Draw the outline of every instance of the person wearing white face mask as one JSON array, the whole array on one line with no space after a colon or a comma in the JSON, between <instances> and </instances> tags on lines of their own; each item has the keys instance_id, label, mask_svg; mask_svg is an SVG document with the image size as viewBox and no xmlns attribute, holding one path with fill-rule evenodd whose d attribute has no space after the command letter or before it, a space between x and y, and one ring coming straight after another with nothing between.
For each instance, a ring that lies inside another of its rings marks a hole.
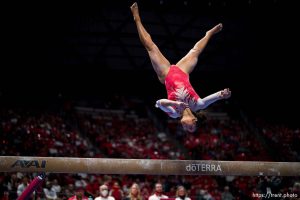
<instances>
[{"instance_id":1,"label":"person wearing white face mask","mask_svg":"<svg viewBox=\"0 0 300 200\"><path fill-rule=\"evenodd\" d=\"M106 185L102 185L99 187L100 195L100 196L94 199L97 200L115 200L114 197L110 196L109 195L108 186Z\"/></svg>"}]
</instances>

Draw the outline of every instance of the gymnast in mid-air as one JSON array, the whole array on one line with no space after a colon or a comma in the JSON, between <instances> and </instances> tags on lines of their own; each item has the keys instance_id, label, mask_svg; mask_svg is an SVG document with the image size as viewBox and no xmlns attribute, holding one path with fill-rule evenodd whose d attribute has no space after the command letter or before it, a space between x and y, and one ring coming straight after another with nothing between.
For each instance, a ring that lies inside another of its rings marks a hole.
<instances>
[{"instance_id":1,"label":"gymnast in mid-air","mask_svg":"<svg viewBox=\"0 0 300 200\"><path fill-rule=\"evenodd\" d=\"M193 132L197 129L197 124L201 121L201 117L197 117L199 112L218 100L230 98L232 92L227 88L210 95L204 98L200 98L191 85L189 79L189 75L193 70L197 63L198 57L204 49L209 41L214 35L222 30L222 25L221 23L210 29L202 39L198 41L192 49L175 65L171 65L169 61L165 58L151 38L150 34L147 32L142 24L137 3L136 2L130 7L134 18L140 40L148 52L151 62L160 82L165 85L169 99L161 99L156 101L156 107L159 108L168 114L171 118L179 118L183 128L186 131Z\"/></svg>"}]
</instances>

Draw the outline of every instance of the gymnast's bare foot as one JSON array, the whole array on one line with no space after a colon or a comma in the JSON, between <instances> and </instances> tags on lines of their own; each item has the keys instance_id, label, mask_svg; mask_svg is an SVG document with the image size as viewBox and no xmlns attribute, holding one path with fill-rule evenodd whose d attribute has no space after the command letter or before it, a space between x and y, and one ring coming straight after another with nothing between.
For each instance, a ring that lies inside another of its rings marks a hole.
<instances>
[{"instance_id":1,"label":"gymnast's bare foot","mask_svg":"<svg viewBox=\"0 0 300 200\"><path fill-rule=\"evenodd\" d=\"M136 2L134 3L133 4L130 8L133 15L135 21L138 20L140 20L139 12L138 8L138 4Z\"/></svg>"},{"instance_id":2,"label":"gymnast's bare foot","mask_svg":"<svg viewBox=\"0 0 300 200\"><path fill-rule=\"evenodd\" d=\"M213 35L221 31L223 27L222 23L220 23L214 27L208 31L207 30L206 35L212 36Z\"/></svg>"}]
</instances>

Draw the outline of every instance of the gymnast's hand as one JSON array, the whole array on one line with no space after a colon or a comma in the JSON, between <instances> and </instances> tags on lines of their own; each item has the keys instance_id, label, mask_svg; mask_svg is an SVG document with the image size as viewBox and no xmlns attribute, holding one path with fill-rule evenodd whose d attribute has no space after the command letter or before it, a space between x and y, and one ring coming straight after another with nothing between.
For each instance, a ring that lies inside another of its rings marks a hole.
<instances>
[{"instance_id":1,"label":"gymnast's hand","mask_svg":"<svg viewBox=\"0 0 300 200\"><path fill-rule=\"evenodd\" d=\"M227 99L231 96L231 92L229 88L227 88L225 89L220 91L220 97L223 99Z\"/></svg>"},{"instance_id":2,"label":"gymnast's hand","mask_svg":"<svg viewBox=\"0 0 300 200\"><path fill-rule=\"evenodd\" d=\"M182 113L185 109L189 107L189 105L187 103L176 101L176 109L178 113Z\"/></svg>"}]
</instances>

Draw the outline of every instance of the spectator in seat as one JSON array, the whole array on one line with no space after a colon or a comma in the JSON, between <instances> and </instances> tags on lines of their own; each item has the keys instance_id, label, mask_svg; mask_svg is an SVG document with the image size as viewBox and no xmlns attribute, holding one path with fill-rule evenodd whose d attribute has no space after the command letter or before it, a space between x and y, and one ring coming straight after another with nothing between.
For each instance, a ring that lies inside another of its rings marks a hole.
<instances>
[{"instance_id":1,"label":"spectator in seat","mask_svg":"<svg viewBox=\"0 0 300 200\"><path fill-rule=\"evenodd\" d=\"M108 186L106 185L102 185L99 187L100 195L100 196L94 199L97 200L115 200L115 198L111 196L109 196Z\"/></svg>"},{"instance_id":2,"label":"spectator in seat","mask_svg":"<svg viewBox=\"0 0 300 200\"><path fill-rule=\"evenodd\" d=\"M43 188L43 191L45 195L47 200L52 200L53 198L53 200L57 199L57 193L55 189L54 189L52 184L49 180L48 182L47 180L45 188Z\"/></svg>"},{"instance_id":3,"label":"spectator in seat","mask_svg":"<svg viewBox=\"0 0 300 200\"><path fill-rule=\"evenodd\" d=\"M124 200L143 200L142 195L141 197L141 192L138 184L137 183L133 183L131 187L128 195Z\"/></svg>"},{"instance_id":4,"label":"spectator in seat","mask_svg":"<svg viewBox=\"0 0 300 200\"><path fill-rule=\"evenodd\" d=\"M71 197L67 200L88 200L88 198L84 195L84 191L85 192L83 188L77 188L74 196Z\"/></svg>"},{"instance_id":5,"label":"spectator in seat","mask_svg":"<svg viewBox=\"0 0 300 200\"><path fill-rule=\"evenodd\" d=\"M122 200L123 198L123 191L121 190L118 182L114 182L113 186L109 194L111 195L108 195L114 197L115 200Z\"/></svg>"},{"instance_id":6,"label":"spectator in seat","mask_svg":"<svg viewBox=\"0 0 300 200\"><path fill-rule=\"evenodd\" d=\"M177 188L176 195L176 199L174 200L190 200L192 199L188 197L187 194L186 190L184 186L180 186Z\"/></svg>"},{"instance_id":7,"label":"spectator in seat","mask_svg":"<svg viewBox=\"0 0 300 200\"><path fill-rule=\"evenodd\" d=\"M56 193L60 193L61 191L61 187L58 183L57 179L54 179L52 185L52 189L56 191Z\"/></svg>"},{"instance_id":8,"label":"spectator in seat","mask_svg":"<svg viewBox=\"0 0 300 200\"><path fill-rule=\"evenodd\" d=\"M225 186L224 188L224 192L222 194L222 200L233 200L234 198L230 191L229 190L229 186Z\"/></svg>"},{"instance_id":9,"label":"spectator in seat","mask_svg":"<svg viewBox=\"0 0 300 200\"><path fill-rule=\"evenodd\" d=\"M157 200L170 198L167 196L162 194L163 192L162 184L160 183L156 183L155 185L155 189L154 194L149 197L149 200Z\"/></svg>"},{"instance_id":10,"label":"spectator in seat","mask_svg":"<svg viewBox=\"0 0 300 200\"><path fill-rule=\"evenodd\" d=\"M28 176L24 176L22 179L22 183L18 185L17 191L17 195L20 196L25 189L26 189L29 184L29 177Z\"/></svg>"}]
</instances>

